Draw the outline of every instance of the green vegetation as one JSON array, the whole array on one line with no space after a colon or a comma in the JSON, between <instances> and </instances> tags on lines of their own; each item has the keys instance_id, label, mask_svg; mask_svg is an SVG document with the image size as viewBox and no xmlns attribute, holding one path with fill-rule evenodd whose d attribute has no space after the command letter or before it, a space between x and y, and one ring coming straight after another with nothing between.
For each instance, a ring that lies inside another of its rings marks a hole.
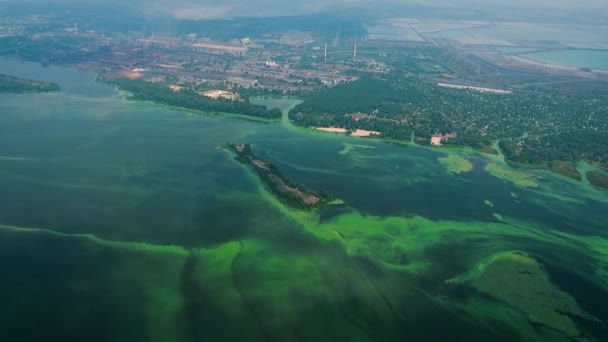
<instances>
[{"instance_id":1,"label":"green vegetation","mask_svg":"<svg viewBox=\"0 0 608 342\"><path fill-rule=\"evenodd\" d=\"M435 133L456 133L458 137L445 140L444 144L464 145L491 152L488 148L495 140L500 140L500 146L508 160L521 163L542 165L554 161L574 162L583 159L608 167L608 145L602 143L608 134L608 115L604 109L608 106L607 99L580 96L572 97L546 92L515 91L511 94L496 94L457 89L442 88L403 74L397 73L380 78L373 76L363 76L361 80L327 89L312 95L290 112L290 117L295 123L305 126L329 126L380 131L385 138L409 140L412 132L422 143L429 143L431 135Z\"/></svg>"},{"instance_id":2,"label":"green vegetation","mask_svg":"<svg viewBox=\"0 0 608 342\"><path fill-rule=\"evenodd\" d=\"M24 93L35 93L56 92L60 91L59 85L55 83L50 83L24 79L8 75L0 74L0 94L13 93L23 94Z\"/></svg>"},{"instance_id":3,"label":"green vegetation","mask_svg":"<svg viewBox=\"0 0 608 342\"><path fill-rule=\"evenodd\" d=\"M119 79L114 80L105 80L109 83L117 85L121 90L130 92L134 94L130 98L135 100L152 101L168 105L206 112L219 112L235 114L239 114L268 119L280 119L282 116L281 110L275 108L269 109L260 105L256 105L243 101L223 99L212 99L186 88L176 91L170 89L168 85L163 83L154 83L141 80Z\"/></svg>"},{"instance_id":4,"label":"green vegetation","mask_svg":"<svg viewBox=\"0 0 608 342\"><path fill-rule=\"evenodd\" d=\"M582 310L571 296L553 285L540 264L534 259L524 253L518 252L501 252L493 255L482 262L467 274L448 280L447 283L456 284L466 284L489 296L526 312L532 321L562 332L570 336L579 336L580 332L577 328L575 323L569 316L575 316L589 320L596 319Z\"/></svg>"},{"instance_id":5,"label":"green vegetation","mask_svg":"<svg viewBox=\"0 0 608 342\"><path fill-rule=\"evenodd\" d=\"M608 174L602 173L595 171L589 171L591 172L587 172L586 176L588 180L591 184L601 188L608 189Z\"/></svg>"},{"instance_id":6,"label":"green vegetation","mask_svg":"<svg viewBox=\"0 0 608 342\"><path fill-rule=\"evenodd\" d=\"M582 178L580 172L576 168L576 164L572 162L554 161L549 163L552 171L567 177L580 181Z\"/></svg>"},{"instance_id":7,"label":"green vegetation","mask_svg":"<svg viewBox=\"0 0 608 342\"><path fill-rule=\"evenodd\" d=\"M486 154L499 155L499 152L497 150L490 146L485 146L478 150Z\"/></svg>"},{"instance_id":8,"label":"green vegetation","mask_svg":"<svg viewBox=\"0 0 608 342\"><path fill-rule=\"evenodd\" d=\"M470 172L473 168L473 164L468 160L464 158L460 157L456 155L450 155L446 157L441 157L437 160L449 171L456 174L465 173Z\"/></svg>"},{"instance_id":9,"label":"green vegetation","mask_svg":"<svg viewBox=\"0 0 608 342\"><path fill-rule=\"evenodd\" d=\"M507 166L496 163L488 163L484 169L493 176L509 181L519 186L529 188L535 188L539 186L538 182L534 177L529 174L512 169Z\"/></svg>"},{"instance_id":10,"label":"green vegetation","mask_svg":"<svg viewBox=\"0 0 608 342\"><path fill-rule=\"evenodd\" d=\"M300 185L294 183L282 175L277 167L272 163L256 156L253 152L250 144L226 144L225 147L236 154L235 159L241 163L247 165L256 171L259 176L275 195L279 197L284 202L293 207L305 209L323 206L329 201L329 196L324 192L316 193Z\"/></svg>"}]
</instances>

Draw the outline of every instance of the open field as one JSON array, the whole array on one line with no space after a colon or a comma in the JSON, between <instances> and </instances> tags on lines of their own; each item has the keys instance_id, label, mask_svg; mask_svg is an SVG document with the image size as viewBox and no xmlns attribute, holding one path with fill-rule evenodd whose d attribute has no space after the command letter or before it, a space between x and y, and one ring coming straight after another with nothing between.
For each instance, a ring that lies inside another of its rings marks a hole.
<instances>
[{"instance_id":1,"label":"open field","mask_svg":"<svg viewBox=\"0 0 608 342\"><path fill-rule=\"evenodd\" d=\"M227 91L221 90L210 90L208 91L202 92L201 95L214 99L222 98L224 99L233 100L237 100L239 97L239 95L235 93Z\"/></svg>"}]
</instances>

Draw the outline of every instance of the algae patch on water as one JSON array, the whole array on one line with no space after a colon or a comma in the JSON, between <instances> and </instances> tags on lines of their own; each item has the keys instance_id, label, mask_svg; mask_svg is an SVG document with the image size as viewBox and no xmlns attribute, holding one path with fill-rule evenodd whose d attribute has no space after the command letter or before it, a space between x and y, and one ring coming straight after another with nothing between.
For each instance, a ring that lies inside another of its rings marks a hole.
<instances>
[{"instance_id":1,"label":"algae patch on water","mask_svg":"<svg viewBox=\"0 0 608 342\"><path fill-rule=\"evenodd\" d=\"M570 316L574 316L590 320L595 320L592 316L582 310L572 296L553 285L543 268L536 260L524 253L515 251L496 253L484 260L470 272L447 281L451 284L465 284L474 288L479 292L490 297L503 302L521 310L527 314L530 321L537 323L562 332L570 336L579 336L580 332Z\"/></svg>"},{"instance_id":2,"label":"algae patch on water","mask_svg":"<svg viewBox=\"0 0 608 342\"><path fill-rule=\"evenodd\" d=\"M498 221L503 222L504 222L504 219L502 215L497 213L493 213L492 216L496 218Z\"/></svg>"},{"instance_id":3,"label":"algae patch on water","mask_svg":"<svg viewBox=\"0 0 608 342\"><path fill-rule=\"evenodd\" d=\"M337 153L344 155L349 153L357 148L368 149L375 149L375 147L366 145L356 144L348 143L344 142L341 144L345 147Z\"/></svg>"},{"instance_id":4,"label":"algae patch on water","mask_svg":"<svg viewBox=\"0 0 608 342\"><path fill-rule=\"evenodd\" d=\"M514 170L504 165L501 165L497 163L488 163L484 169L493 176L513 183L518 186L530 188L535 188L539 186L537 179L533 176L520 171Z\"/></svg>"},{"instance_id":5,"label":"algae patch on water","mask_svg":"<svg viewBox=\"0 0 608 342\"><path fill-rule=\"evenodd\" d=\"M187 251L179 247L104 240L89 234L66 234L44 229L33 229L10 226L0 224L0 249L4 258L15 262L3 265L3 270L12 276L3 278L3 286L9 289L9 297L3 297L3 309L11 314L10 319L3 315L3 334L8 335L8 340L41 340L48 336L51 325L45 325L42 329L39 322L54 322L55 317L62 322L61 329L68 331L72 340L90 340L91 332L104 326L103 337L110 341L127 340L174 341L176 323L185 302L180 286L180 278L183 266L187 258ZM31 281L40 277L44 277L44 287ZM51 336L65 336L52 331ZM66 305L61 304L62 300L69 301ZM37 284L32 286L23 284Z\"/></svg>"},{"instance_id":6,"label":"algae patch on water","mask_svg":"<svg viewBox=\"0 0 608 342\"><path fill-rule=\"evenodd\" d=\"M450 172L457 174L470 172L473 168L473 164L468 160L464 158L454 155L450 155L446 157L441 157L437 160Z\"/></svg>"}]
</instances>

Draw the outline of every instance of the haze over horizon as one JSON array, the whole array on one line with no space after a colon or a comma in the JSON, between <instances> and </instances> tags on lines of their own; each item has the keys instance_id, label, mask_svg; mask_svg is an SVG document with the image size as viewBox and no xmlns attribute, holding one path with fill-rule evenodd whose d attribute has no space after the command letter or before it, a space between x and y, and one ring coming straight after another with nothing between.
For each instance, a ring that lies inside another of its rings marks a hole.
<instances>
[{"instance_id":1,"label":"haze over horizon","mask_svg":"<svg viewBox=\"0 0 608 342\"><path fill-rule=\"evenodd\" d=\"M479 9L501 11L505 18L516 20L518 15L530 14L516 11L535 11L539 13L544 12L566 16L570 13L584 13L605 18L608 16L608 9L604 0L582 0L574 3L570 1L532 0L528 1L518 0L505 2L482 0L433 0L429 1L417 0L407 0L403 1L393 0L374 1L370 0L344 0L340 1L332 0L325 1L317 0L304 1L300 0L279 1L275 0L262 0L254 2L239 0L231 0L219 2L208 0L153 0L149 1L135 0L126 3L122 1L86 0L79 1L71 0L27 0L18 2L21 4L32 3L49 5L54 4L84 4L88 3L111 4L133 6L147 13L167 13L179 18L196 19L204 19L228 17L255 16L278 16L308 14L322 12L350 13L359 11L366 14L393 14L402 16L408 13L407 9L411 7L436 8L443 12L452 12L458 15L475 15ZM0 0L0 2L16 2L13 0Z\"/></svg>"}]
</instances>

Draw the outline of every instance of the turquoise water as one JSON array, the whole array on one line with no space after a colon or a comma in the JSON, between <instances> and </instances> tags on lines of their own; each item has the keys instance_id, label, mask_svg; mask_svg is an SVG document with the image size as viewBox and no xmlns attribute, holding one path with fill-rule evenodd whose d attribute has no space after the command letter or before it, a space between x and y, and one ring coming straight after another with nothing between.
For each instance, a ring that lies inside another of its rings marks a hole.
<instances>
[{"instance_id":1,"label":"turquoise water","mask_svg":"<svg viewBox=\"0 0 608 342\"><path fill-rule=\"evenodd\" d=\"M485 28L470 29L466 31L475 37L492 38L497 38L509 40L536 41L541 40L554 41L591 42L608 42L608 27L584 26L550 25L546 25L522 23L505 24L499 23Z\"/></svg>"},{"instance_id":2,"label":"turquoise water","mask_svg":"<svg viewBox=\"0 0 608 342\"><path fill-rule=\"evenodd\" d=\"M494 50L496 50L502 53L509 54L515 54L538 50L538 49L533 48L515 47L494 47Z\"/></svg>"},{"instance_id":3,"label":"turquoise water","mask_svg":"<svg viewBox=\"0 0 608 342\"><path fill-rule=\"evenodd\" d=\"M590 43L608 43L608 27L585 26L581 25L576 26L560 25L546 25L526 23L497 23L487 27L471 28L464 28L460 30L433 32L424 34L425 36L458 39L472 38L503 39L509 41L552 41L567 42Z\"/></svg>"},{"instance_id":4,"label":"turquoise water","mask_svg":"<svg viewBox=\"0 0 608 342\"><path fill-rule=\"evenodd\" d=\"M111 87L95 83L95 73L2 60L0 72L61 83L62 94L0 95L0 270L4 276L0 286L0 327L5 341L75 340L126 341L335 340L568 340L567 332L529 320L530 312L480 293L470 287L450 285L447 280L470 271L489 256L506 251L524 251L542 263L555 286L571 295L583 310L598 320L572 319L582 337L599 341L607 336L604 298L608 298L608 234L604 228L608 197L604 191L543 171L524 171L538 182L539 188L523 188L485 172L487 163L505 164L498 158L463 149L435 149L341 136L294 127L286 120L269 124L195 114L147 103L127 101ZM284 206L267 192L258 177L218 146L227 142L252 143L255 153L277 164L286 176L313 189L324 189L346 204L327 207L319 212L300 212ZM437 161L450 153L473 162L473 171L454 175ZM287 110L299 102L295 99L258 98L254 102Z\"/></svg>"},{"instance_id":5,"label":"turquoise water","mask_svg":"<svg viewBox=\"0 0 608 342\"><path fill-rule=\"evenodd\" d=\"M522 55L523 57L546 63L556 64L561 65L583 67L601 69L608 69L608 51L588 50L554 50L556 51L541 52Z\"/></svg>"}]
</instances>

